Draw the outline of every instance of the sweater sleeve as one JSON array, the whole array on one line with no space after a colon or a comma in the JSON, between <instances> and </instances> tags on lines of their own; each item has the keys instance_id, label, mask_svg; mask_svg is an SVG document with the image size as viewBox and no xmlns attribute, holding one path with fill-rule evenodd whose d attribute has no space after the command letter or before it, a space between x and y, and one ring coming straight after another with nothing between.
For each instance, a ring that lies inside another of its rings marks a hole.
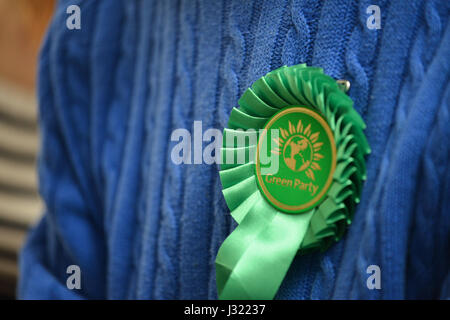
<instances>
[{"instance_id":1,"label":"sweater sleeve","mask_svg":"<svg viewBox=\"0 0 450 320\"><path fill-rule=\"evenodd\" d=\"M61 4L57 9L41 52L39 71L39 88L38 93L41 146L38 159L39 191L45 205L43 217L28 237L20 257L20 277L17 296L22 299L56 299L105 298L105 266L106 248L103 227L101 202L92 168L94 156L92 152L91 111L90 83L91 79L90 60L90 46L93 30L91 10L83 11L83 24L81 30L72 31L65 28L65 6ZM80 266L81 274L81 289L68 289L66 282L72 273L67 273L67 268L72 265Z\"/></svg>"}]
</instances>

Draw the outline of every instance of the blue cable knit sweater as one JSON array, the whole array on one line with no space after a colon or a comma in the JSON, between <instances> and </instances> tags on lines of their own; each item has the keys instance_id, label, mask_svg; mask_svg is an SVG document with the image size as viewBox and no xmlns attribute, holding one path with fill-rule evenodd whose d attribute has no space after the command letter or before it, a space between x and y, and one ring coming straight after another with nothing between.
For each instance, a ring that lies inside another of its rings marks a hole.
<instances>
[{"instance_id":1,"label":"blue cable knit sweater","mask_svg":"<svg viewBox=\"0 0 450 320\"><path fill-rule=\"evenodd\" d=\"M42 145L39 162L40 191L46 204L45 214L30 234L21 255L19 298L61 298L216 299L214 262L219 246L235 227L223 198L217 165L175 165L169 157L175 143L170 141L171 131L177 128L191 129L195 120L203 121L203 129L225 127L231 109L247 87L264 74L281 66L301 63L321 67L331 77L348 79L353 84L349 93L367 125L366 134L373 150L367 160L368 176L354 221L344 238L325 252L296 257L276 298L283 299L315 299L450 298L450 166L449 161L450 115L450 46L449 1L326 0L317 2L304 0L250 1L169 0L165 1L69 1L59 3L41 52L39 76L39 98ZM68 30L66 7L75 3L81 7L81 30ZM66 268L73 263L81 267L81 290L68 290ZM373 264L381 267L381 290L369 290L366 285L368 266ZM380 5L382 22L379 30L368 29L366 8L372 4Z\"/></svg>"}]
</instances>

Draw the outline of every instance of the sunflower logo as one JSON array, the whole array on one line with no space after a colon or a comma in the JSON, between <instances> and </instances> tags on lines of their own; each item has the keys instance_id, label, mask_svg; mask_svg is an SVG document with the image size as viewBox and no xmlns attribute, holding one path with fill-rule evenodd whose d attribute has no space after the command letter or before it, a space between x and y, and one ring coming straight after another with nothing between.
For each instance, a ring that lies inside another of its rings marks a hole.
<instances>
[{"instance_id":1,"label":"sunflower logo","mask_svg":"<svg viewBox=\"0 0 450 320\"><path fill-rule=\"evenodd\" d=\"M311 130L311 125L305 123L305 127L300 119L295 127L289 120L288 124L289 128L285 129L280 126L281 137L272 139L275 143L271 153L282 155L285 163L289 169L295 172L300 172L304 171L307 177L314 181L315 181L314 171L322 169L318 163L324 156L318 152L321 150L323 143L319 141L320 132L313 133Z\"/></svg>"}]
</instances>

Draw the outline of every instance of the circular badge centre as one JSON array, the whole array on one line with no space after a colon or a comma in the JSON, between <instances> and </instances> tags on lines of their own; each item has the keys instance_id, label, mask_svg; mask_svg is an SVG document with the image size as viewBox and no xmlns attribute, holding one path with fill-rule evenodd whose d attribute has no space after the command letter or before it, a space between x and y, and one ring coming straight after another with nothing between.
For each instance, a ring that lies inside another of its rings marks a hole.
<instances>
[{"instance_id":1,"label":"circular badge centre","mask_svg":"<svg viewBox=\"0 0 450 320\"><path fill-rule=\"evenodd\" d=\"M265 198L274 206L282 211L295 213L307 211L319 204L326 194L331 184L336 164L336 148L332 132L324 118L318 113L306 107L288 107L277 113L268 121L259 137L256 158L256 172L258 185Z\"/></svg>"}]
</instances>

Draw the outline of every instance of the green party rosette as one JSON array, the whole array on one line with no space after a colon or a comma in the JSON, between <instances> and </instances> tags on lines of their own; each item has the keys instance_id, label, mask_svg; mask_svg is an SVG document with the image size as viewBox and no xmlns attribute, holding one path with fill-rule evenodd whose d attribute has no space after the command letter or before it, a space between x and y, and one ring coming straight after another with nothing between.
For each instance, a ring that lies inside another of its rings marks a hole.
<instances>
[{"instance_id":1,"label":"green party rosette","mask_svg":"<svg viewBox=\"0 0 450 320\"><path fill-rule=\"evenodd\" d=\"M223 188L223 194L232 216L239 225L223 243L216 258L216 277L219 299L273 299L295 255L317 250L323 251L343 236L347 226L351 223L356 206L359 202L363 182L366 178L365 155L371 151L363 131L366 125L353 107L353 102L334 79L324 74L322 69L301 64L289 67L285 66L270 72L247 89L239 100L239 108L233 108L223 135L222 161L220 175Z\"/></svg>"}]
</instances>

